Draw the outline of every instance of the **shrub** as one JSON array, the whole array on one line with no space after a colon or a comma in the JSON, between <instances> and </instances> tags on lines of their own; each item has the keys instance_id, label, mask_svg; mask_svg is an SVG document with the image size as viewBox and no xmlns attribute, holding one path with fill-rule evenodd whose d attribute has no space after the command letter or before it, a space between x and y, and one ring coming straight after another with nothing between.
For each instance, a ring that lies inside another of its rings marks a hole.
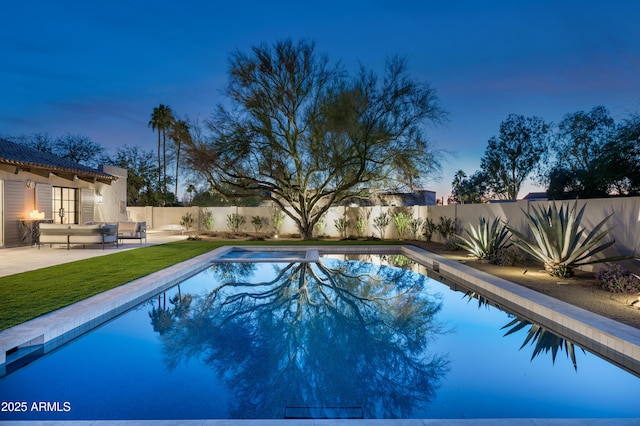
<instances>
[{"instance_id":1,"label":"shrub","mask_svg":"<svg viewBox=\"0 0 640 426\"><path fill-rule=\"evenodd\" d=\"M595 277L596 279L603 288L611 292L618 293L633 293L640 292L640 280L637 275L634 274L619 264L615 264L606 268L601 268L596 272Z\"/></svg>"},{"instance_id":2,"label":"shrub","mask_svg":"<svg viewBox=\"0 0 640 426\"><path fill-rule=\"evenodd\" d=\"M460 249L458 237L454 235L448 238L444 241L444 246L445 250L451 251L455 251Z\"/></svg>"},{"instance_id":3,"label":"shrub","mask_svg":"<svg viewBox=\"0 0 640 426\"><path fill-rule=\"evenodd\" d=\"M415 240L419 239L418 238L418 232L421 228L423 222L422 218L418 217L411 220L409 224L409 228L412 233L412 238Z\"/></svg>"},{"instance_id":4,"label":"shrub","mask_svg":"<svg viewBox=\"0 0 640 426\"><path fill-rule=\"evenodd\" d=\"M456 235L456 226L455 219L441 216L440 218L440 222L437 226L437 231L445 241L450 240L452 236Z\"/></svg>"},{"instance_id":5,"label":"shrub","mask_svg":"<svg viewBox=\"0 0 640 426\"><path fill-rule=\"evenodd\" d=\"M206 209L200 217L201 221L200 227L206 229L204 230L210 231L213 229L214 221L213 215L211 211Z\"/></svg>"},{"instance_id":6,"label":"shrub","mask_svg":"<svg viewBox=\"0 0 640 426\"><path fill-rule=\"evenodd\" d=\"M275 235L276 235L280 234L282 226L284 222L284 215L281 211L277 210L273 213L272 222L274 230Z\"/></svg>"},{"instance_id":7,"label":"shrub","mask_svg":"<svg viewBox=\"0 0 640 426\"><path fill-rule=\"evenodd\" d=\"M334 225L340 234L342 238L346 238L347 234L347 229L350 224L349 220L347 220L347 219L343 217L338 219L334 220Z\"/></svg>"},{"instance_id":8,"label":"shrub","mask_svg":"<svg viewBox=\"0 0 640 426\"><path fill-rule=\"evenodd\" d=\"M256 233L259 233L260 231L263 227L266 219L260 216L253 216L251 220L251 223Z\"/></svg>"},{"instance_id":9,"label":"shrub","mask_svg":"<svg viewBox=\"0 0 640 426\"><path fill-rule=\"evenodd\" d=\"M438 227L432 219L428 218L426 218L422 226L422 232L427 242L431 242L433 234L437 231Z\"/></svg>"},{"instance_id":10,"label":"shrub","mask_svg":"<svg viewBox=\"0 0 640 426\"><path fill-rule=\"evenodd\" d=\"M367 221L368 220L361 216L358 216L358 219L356 219L356 232L358 233L358 237L360 237L360 238L364 237L364 233L367 229L367 225L368 225Z\"/></svg>"},{"instance_id":11,"label":"shrub","mask_svg":"<svg viewBox=\"0 0 640 426\"><path fill-rule=\"evenodd\" d=\"M244 216L237 213L233 213L228 215L227 216L227 224L232 233L238 233L240 229L240 227L244 224L246 220Z\"/></svg>"},{"instance_id":12,"label":"shrub","mask_svg":"<svg viewBox=\"0 0 640 426\"><path fill-rule=\"evenodd\" d=\"M187 231L193 226L194 220L193 216L190 212L186 212L181 218L180 223L180 225L184 227Z\"/></svg>"},{"instance_id":13,"label":"shrub","mask_svg":"<svg viewBox=\"0 0 640 426\"><path fill-rule=\"evenodd\" d=\"M381 213L378 217L374 218L374 226L378 231L380 235L380 239L384 241L386 230L386 229L390 223L390 218L388 214L386 213Z\"/></svg>"},{"instance_id":14,"label":"shrub","mask_svg":"<svg viewBox=\"0 0 640 426\"><path fill-rule=\"evenodd\" d=\"M317 236L321 236L324 235L324 229L326 225L326 224L323 217L316 223L315 227L316 233Z\"/></svg>"},{"instance_id":15,"label":"shrub","mask_svg":"<svg viewBox=\"0 0 640 426\"><path fill-rule=\"evenodd\" d=\"M467 237L459 236L459 241L458 245L479 259L488 260L493 260L501 249L509 247L511 244L509 241L510 237L508 229L496 218L490 223L482 216L476 229L472 225L469 230L465 230Z\"/></svg>"},{"instance_id":16,"label":"shrub","mask_svg":"<svg viewBox=\"0 0 640 426\"><path fill-rule=\"evenodd\" d=\"M362 238L363 237L366 230L368 224L366 219L362 216L358 216L357 220L355 225L358 236Z\"/></svg>"},{"instance_id":17,"label":"shrub","mask_svg":"<svg viewBox=\"0 0 640 426\"><path fill-rule=\"evenodd\" d=\"M497 251L491 262L497 265L504 266L515 266L524 262L525 257L522 251L516 247L511 245L508 247L503 247Z\"/></svg>"},{"instance_id":18,"label":"shrub","mask_svg":"<svg viewBox=\"0 0 640 426\"><path fill-rule=\"evenodd\" d=\"M406 231L410 224L412 217L407 213L403 212L399 212L393 216L393 221L395 225L400 239L403 239Z\"/></svg>"}]
</instances>

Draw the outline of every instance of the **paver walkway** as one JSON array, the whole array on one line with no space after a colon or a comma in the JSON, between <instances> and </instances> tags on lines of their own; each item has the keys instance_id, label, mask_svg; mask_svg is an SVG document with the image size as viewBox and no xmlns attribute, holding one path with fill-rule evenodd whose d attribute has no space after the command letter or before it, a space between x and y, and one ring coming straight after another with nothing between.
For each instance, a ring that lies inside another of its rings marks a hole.
<instances>
[{"instance_id":1,"label":"paver walkway","mask_svg":"<svg viewBox=\"0 0 640 426\"><path fill-rule=\"evenodd\" d=\"M147 243L139 244L138 240L128 240L118 246L112 245L105 246L104 250L98 244L84 249L81 245L72 245L68 251L65 246L54 244L52 248L45 244L39 248L35 246L26 246L7 248L0 248L0 276L5 276L60 264L113 253L117 251L129 250L151 245L155 245L177 240L186 239L187 235L157 231L147 231Z\"/></svg>"}]
</instances>

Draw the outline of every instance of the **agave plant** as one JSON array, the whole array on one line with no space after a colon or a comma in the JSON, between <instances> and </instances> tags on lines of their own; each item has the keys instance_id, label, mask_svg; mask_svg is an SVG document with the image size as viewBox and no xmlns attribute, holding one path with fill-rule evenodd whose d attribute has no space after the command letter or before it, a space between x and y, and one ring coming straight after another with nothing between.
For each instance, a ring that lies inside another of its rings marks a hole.
<instances>
[{"instance_id":1,"label":"agave plant","mask_svg":"<svg viewBox=\"0 0 640 426\"><path fill-rule=\"evenodd\" d=\"M470 227L470 230L465 230L468 237L459 236L460 241L458 245L479 259L488 260L492 260L501 249L511 246L509 232L506 226L502 224L497 217L490 223L483 217L481 217L478 228Z\"/></svg>"},{"instance_id":2,"label":"agave plant","mask_svg":"<svg viewBox=\"0 0 640 426\"><path fill-rule=\"evenodd\" d=\"M572 342L564 339L546 329L538 324L534 324L524 319L517 317L510 322L501 329L511 327L504 335L505 337L520 330L529 325L530 327L526 337L520 349L524 348L528 344L534 345L534 347L531 359L532 360L542 353L547 353L551 352L552 360L554 364L557 357L558 352L564 351L572 363L575 370L577 370L577 363L575 349L576 348ZM577 347L581 349L584 354L583 348Z\"/></svg>"},{"instance_id":3,"label":"agave plant","mask_svg":"<svg viewBox=\"0 0 640 426\"><path fill-rule=\"evenodd\" d=\"M593 260L586 260L597 253L613 245L615 241L600 243L611 229L602 229L611 214L599 222L587 236L583 239L584 229L580 229L580 224L586 204L577 212L577 201L570 210L567 206L563 206L558 209L554 201L546 210L541 207L531 206L532 214L524 212L532 234L533 239L507 225L509 230L519 239L514 244L537 259L543 262L545 270L552 276L564 277L571 276L575 267L590 264L618 260L619 256Z\"/></svg>"}]
</instances>

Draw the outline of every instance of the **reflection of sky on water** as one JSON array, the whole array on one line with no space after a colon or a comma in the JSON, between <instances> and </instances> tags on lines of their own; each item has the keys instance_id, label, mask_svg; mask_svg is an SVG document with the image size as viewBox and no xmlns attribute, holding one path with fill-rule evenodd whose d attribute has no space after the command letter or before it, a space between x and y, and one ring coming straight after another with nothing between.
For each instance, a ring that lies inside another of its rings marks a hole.
<instances>
[{"instance_id":1,"label":"reflection of sky on water","mask_svg":"<svg viewBox=\"0 0 640 426\"><path fill-rule=\"evenodd\" d=\"M631 400L640 385L640 379L628 374L590 354L577 350L577 373L564 353L560 353L553 366L550 355L541 355L531 360L532 347L520 348L526 336L525 331L504 337L506 330L500 330L513 318L493 308L478 307L477 301L464 298L462 292L453 292L448 287L429 281L429 292L444 295L444 308L436 317L456 331L438 336L428 351L447 354L450 367L429 406L412 416L420 418L508 417L639 417L640 409ZM230 400L226 386L215 370L195 358L185 358L173 369L167 369L162 341L150 326L149 311L159 303L156 297L143 306L22 369L0 380L0 400L70 401L72 413L30 413L29 417L0 413L0 419L57 419L142 418L225 418ZM211 288L215 275L208 270L180 285L181 294L203 295L206 288ZM281 264L260 264L253 272L264 281L274 278ZM167 306L177 290L167 292Z\"/></svg>"},{"instance_id":2,"label":"reflection of sky on water","mask_svg":"<svg viewBox=\"0 0 640 426\"><path fill-rule=\"evenodd\" d=\"M637 417L640 413L637 405L624 403L625 396L636 393L640 383L639 379L602 360L595 355L576 349L578 372L563 351L558 354L554 366L549 353L531 359L533 347L528 345L519 350L524 341L528 328L510 336L502 337L506 330L500 330L514 318L495 308L478 307L477 301L463 298L463 293L451 291L447 288L444 292L446 303L441 319L456 324L456 334L441 336L439 344L449 348L451 357L451 370L439 391L437 401L433 404L431 414L435 417L480 417L495 416L496 412L502 417Z\"/></svg>"}]
</instances>

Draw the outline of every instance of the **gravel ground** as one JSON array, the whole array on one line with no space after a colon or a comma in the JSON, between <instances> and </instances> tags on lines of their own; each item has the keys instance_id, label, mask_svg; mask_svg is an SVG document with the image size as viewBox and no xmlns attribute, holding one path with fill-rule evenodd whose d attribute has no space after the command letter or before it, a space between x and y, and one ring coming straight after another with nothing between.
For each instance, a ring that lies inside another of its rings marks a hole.
<instances>
[{"instance_id":1,"label":"gravel ground","mask_svg":"<svg viewBox=\"0 0 640 426\"><path fill-rule=\"evenodd\" d=\"M416 245L442 256L462 262L469 266L508 280L574 305L631 326L640 329L640 301L633 306L630 304L638 299L639 294L622 294L612 293L600 287L591 272L576 271L574 276L569 278L561 278L553 277L544 272L541 263L531 261L524 264L512 267L495 265L475 260L462 251L447 251L442 244L432 243L413 243Z\"/></svg>"}]
</instances>

